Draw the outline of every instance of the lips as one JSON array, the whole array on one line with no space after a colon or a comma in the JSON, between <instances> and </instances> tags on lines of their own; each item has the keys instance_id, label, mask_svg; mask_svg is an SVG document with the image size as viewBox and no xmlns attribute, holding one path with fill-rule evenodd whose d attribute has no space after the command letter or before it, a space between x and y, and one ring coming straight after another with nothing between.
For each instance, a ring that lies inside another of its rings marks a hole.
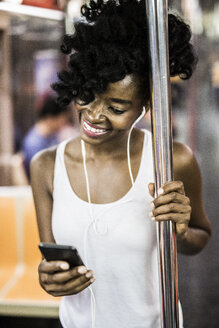
<instances>
[{"instance_id":1,"label":"lips","mask_svg":"<svg viewBox=\"0 0 219 328\"><path fill-rule=\"evenodd\" d=\"M110 132L111 131L110 129L106 129L102 127L95 125L92 124L84 120L82 122L82 126L84 133L90 137L100 137Z\"/></svg>"}]
</instances>

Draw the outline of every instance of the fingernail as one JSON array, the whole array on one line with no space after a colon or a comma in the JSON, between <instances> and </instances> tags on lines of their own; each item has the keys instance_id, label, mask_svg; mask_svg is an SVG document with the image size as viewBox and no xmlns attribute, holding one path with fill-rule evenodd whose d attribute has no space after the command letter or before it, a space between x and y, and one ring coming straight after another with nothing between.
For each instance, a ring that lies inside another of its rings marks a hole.
<instances>
[{"instance_id":1,"label":"fingernail","mask_svg":"<svg viewBox=\"0 0 219 328\"><path fill-rule=\"evenodd\" d=\"M152 201L151 203L151 208L154 209L155 207L154 203Z\"/></svg>"},{"instance_id":2,"label":"fingernail","mask_svg":"<svg viewBox=\"0 0 219 328\"><path fill-rule=\"evenodd\" d=\"M91 278L90 281L92 284L95 280L95 278Z\"/></svg>"},{"instance_id":3,"label":"fingernail","mask_svg":"<svg viewBox=\"0 0 219 328\"><path fill-rule=\"evenodd\" d=\"M88 278L92 277L92 273L90 272L88 272L85 276Z\"/></svg>"},{"instance_id":4,"label":"fingernail","mask_svg":"<svg viewBox=\"0 0 219 328\"><path fill-rule=\"evenodd\" d=\"M158 195L160 195L164 193L164 189L163 188L159 188L158 191Z\"/></svg>"},{"instance_id":5,"label":"fingernail","mask_svg":"<svg viewBox=\"0 0 219 328\"><path fill-rule=\"evenodd\" d=\"M61 269L65 270L69 269L69 264L67 263L62 263L60 266Z\"/></svg>"},{"instance_id":6,"label":"fingernail","mask_svg":"<svg viewBox=\"0 0 219 328\"><path fill-rule=\"evenodd\" d=\"M152 216L151 219L154 223L156 221L155 218L155 217Z\"/></svg>"},{"instance_id":7,"label":"fingernail","mask_svg":"<svg viewBox=\"0 0 219 328\"><path fill-rule=\"evenodd\" d=\"M153 212L150 212L149 215L150 217L154 217Z\"/></svg>"},{"instance_id":8,"label":"fingernail","mask_svg":"<svg viewBox=\"0 0 219 328\"><path fill-rule=\"evenodd\" d=\"M82 274L87 272L87 269L84 267L79 267L78 269L78 273Z\"/></svg>"}]
</instances>

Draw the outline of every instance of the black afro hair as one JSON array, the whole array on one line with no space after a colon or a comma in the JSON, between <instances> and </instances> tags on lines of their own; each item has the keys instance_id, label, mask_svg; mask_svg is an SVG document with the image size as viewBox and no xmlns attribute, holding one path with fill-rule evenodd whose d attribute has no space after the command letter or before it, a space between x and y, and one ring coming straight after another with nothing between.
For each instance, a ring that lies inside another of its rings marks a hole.
<instances>
[{"instance_id":1,"label":"black afro hair","mask_svg":"<svg viewBox=\"0 0 219 328\"><path fill-rule=\"evenodd\" d=\"M75 23L75 33L72 35L65 35L61 47L62 52L69 55L68 69L58 73L59 81L53 84L52 87L58 94L58 101L61 106L66 106L77 97L86 103L93 101L95 93L103 93L106 89L109 83L117 82L122 79L128 74L135 74L142 80L145 90L149 90L149 58L145 2L144 0L109 0L106 2L102 0L90 1L89 5L83 5L81 10L82 17ZM177 16L173 14L168 14L169 34L170 74L172 77L178 75L183 79L187 79L191 76L197 60L192 46L190 42L191 36L190 27Z\"/></svg>"}]
</instances>

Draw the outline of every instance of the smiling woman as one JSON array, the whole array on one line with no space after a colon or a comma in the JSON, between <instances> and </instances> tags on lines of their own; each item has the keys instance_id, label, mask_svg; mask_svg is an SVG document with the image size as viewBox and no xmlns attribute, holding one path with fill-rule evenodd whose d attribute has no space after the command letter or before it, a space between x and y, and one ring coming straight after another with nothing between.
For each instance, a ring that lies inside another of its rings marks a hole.
<instances>
[{"instance_id":1,"label":"smiling woman","mask_svg":"<svg viewBox=\"0 0 219 328\"><path fill-rule=\"evenodd\" d=\"M57 148L41 152L33 160L31 166L31 178L41 241L73 245L77 248L85 266L70 268L68 262L42 260L39 266L39 277L41 285L50 295L63 296L60 308L60 318L64 328L112 327L127 328L160 328L159 288L155 221L172 220L176 223L177 237L180 251L189 254L196 254L205 246L210 236L211 228L203 206L200 171L194 156L189 148L179 143L174 143L174 171L177 181L172 181L162 186L157 198L153 200L154 192L154 178L151 136L150 132L133 128L135 124L149 108L148 43L144 1L127 0L91 1L89 5L82 6L82 17L75 25L75 35L65 35L62 47L63 52L70 55L69 59L68 70L59 73L60 80L52 86L58 94L58 103L66 105L74 100L78 113L81 129L79 138L62 142ZM170 62L171 76L177 75L185 79L191 76L196 60L190 40L191 34L189 28L179 17L169 14ZM180 310L180 327L183 327L182 314Z\"/></svg>"},{"instance_id":2,"label":"smiling woman","mask_svg":"<svg viewBox=\"0 0 219 328\"><path fill-rule=\"evenodd\" d=\"M79 113L81 123L81 138L88 142L92 142L92 140L85 137L95 138L99 137L99 142L108 142L113 139L114 139L117 144L117 133L121 139L125 133L125 140L127 140L127 128L129 129L141 112L144 104L143 98L139 93L139 84L136 77L128 75L120 81L113 83L109 83L107 90L103 93L96 95L94 100L87 104L81 103L80 100L76 100L75 106ZM96 139L94 143L97 143Z\"/></svg>"}]
</instances>

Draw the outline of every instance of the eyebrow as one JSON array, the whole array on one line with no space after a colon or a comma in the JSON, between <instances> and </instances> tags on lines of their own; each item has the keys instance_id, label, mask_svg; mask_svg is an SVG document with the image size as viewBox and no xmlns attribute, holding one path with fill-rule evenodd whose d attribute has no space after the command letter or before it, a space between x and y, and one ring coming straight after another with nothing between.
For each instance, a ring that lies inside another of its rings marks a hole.
<instances>
[{"instance_id":1,"label":"eyebrow","mask_svg":"<svg viewBox=\"0 0 219 328\"><path fill-rule=\"evenodd\" d=\"M127 100L115 98L110 98L111 101L122 104L130 104L131 106L132 102L129 100Z\"/></svg>"}]
</instances>

